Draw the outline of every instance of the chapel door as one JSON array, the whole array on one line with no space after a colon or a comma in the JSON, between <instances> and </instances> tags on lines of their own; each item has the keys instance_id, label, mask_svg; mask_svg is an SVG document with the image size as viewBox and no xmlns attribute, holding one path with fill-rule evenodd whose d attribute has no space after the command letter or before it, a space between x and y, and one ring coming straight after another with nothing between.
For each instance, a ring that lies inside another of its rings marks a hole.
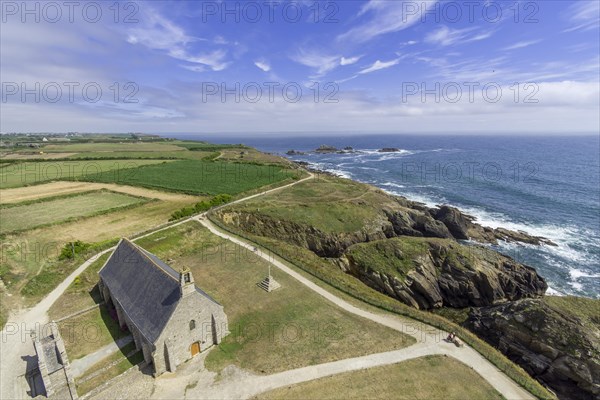
<instances>
[{"instance_id":1,"label":"chapel door","mask_svg":"<svg viewBox=\"0 0 600 400\"><path fill-rule=\"evenodd\" d=\"M199 353L200 353L200 346L199 342L196 342L191 345L191 355L194 356Z\"/></svg>"}]
</instances>

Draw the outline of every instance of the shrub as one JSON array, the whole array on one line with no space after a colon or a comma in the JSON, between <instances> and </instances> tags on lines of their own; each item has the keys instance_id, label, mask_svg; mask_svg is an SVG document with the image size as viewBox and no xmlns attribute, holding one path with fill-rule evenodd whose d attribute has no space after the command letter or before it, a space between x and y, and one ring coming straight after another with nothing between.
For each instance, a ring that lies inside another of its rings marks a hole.
<instances>
[{"instance_id":1,"label":"shrub","mask_svg":"<svg viewBox=\"0 0 600 400\"><path fill-rule=\"evenodd\" d=\"M192 207L185 207L179 210L174 212L169 219L169 221L174 221L188 217L200 213L207 211L213 207L223 205L231 201L233 197L228 194L221 194L214 196L211 200L207 201L205 200L197 203Z\"/></svg>"},{"instance_id":2,"label":"shrub","mask_svg":"<svg viewBox=\"0 0 600 400\"><path fill-rule=\"evenodd\" d=\"M75 256L84 252L90 248L91 244L87 243L78 240L74 242L69 242L63 247L59 256L59 260L71 259L75 258Z\"/></svg>"}]
</instances>

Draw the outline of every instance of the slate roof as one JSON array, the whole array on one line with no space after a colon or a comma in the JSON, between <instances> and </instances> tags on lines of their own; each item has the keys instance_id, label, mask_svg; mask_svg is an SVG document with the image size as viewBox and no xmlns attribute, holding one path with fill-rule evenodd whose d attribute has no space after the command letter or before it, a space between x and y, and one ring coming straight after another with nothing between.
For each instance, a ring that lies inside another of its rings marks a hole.
<instances>
[{"instance_id":1,"label":"slate roof","mask_svg":"<svg viewBox=\"0 0 600 400\"><path fill-rule=\"evenodd\" d=\"M174 311L181 296L179 280L179 273L163 262L157 257L126 239L122 239L113 253L99 273L102 280L111 292L111 297L117 300L127 315L144 336L152 343L156 341L165 327ZM200 294L217 304L214 300L197 288Z\"/></svg>"}]
</instances>

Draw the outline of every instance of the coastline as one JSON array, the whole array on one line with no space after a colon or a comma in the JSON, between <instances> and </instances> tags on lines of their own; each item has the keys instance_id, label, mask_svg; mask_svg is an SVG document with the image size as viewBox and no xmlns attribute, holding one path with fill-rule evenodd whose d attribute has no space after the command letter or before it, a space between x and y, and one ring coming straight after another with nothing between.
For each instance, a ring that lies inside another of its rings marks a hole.
<instances>
[{"instance_id":1,"label":"coastline","mask_svg":"<svg viewBox=\"0 0 600 400\"><path fill-rule=\"evenodd\" d=\"M441 204L425 203L418 199L414 199L409 196L401 195L375 185L369 182L365 182L334 171L326 170L318 167L316 163L294 160L282 154L276 154L282 157L286 158L295 164L313 173L326 175L349 180L376 187L389 195L405 199L422 205L431 208L439 208ZM504 255L511 257L510 251L501 251L504 246L529 246L533 248L548 245L543 243L538 245L519 242L501 242L497 245L493 245L489 243L484 243L472 240L457 240L465 245L480 245L488 247ZM544 295L551 296L569 296L569 294L560 291L549 285ZM456 208L463 214L470 215L457 205L451 204L443 204L451 207ZM476 217L474 222L484 227L492 228L490 226L481 224ZM539 273L538 268L533 267ZM523 233L530 235L527 231ZM580 296L585 297L593 298L588 296ZM503 228L498 225L497 227Z\"/></svg>"}]
</instances>

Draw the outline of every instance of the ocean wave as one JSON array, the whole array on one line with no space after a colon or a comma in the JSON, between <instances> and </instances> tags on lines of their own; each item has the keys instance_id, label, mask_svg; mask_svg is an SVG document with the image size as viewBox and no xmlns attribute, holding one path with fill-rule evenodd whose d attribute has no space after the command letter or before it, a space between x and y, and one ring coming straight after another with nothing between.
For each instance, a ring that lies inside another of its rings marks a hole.
<instances>
[{"instance_id":1,"label":"ocean wave","mask_svg":"<svg viewBox=\"0 0 600 400\"><path fill-rule=\"evenodd\" d=\"M384 182L386 183L381 183L380 185L393 187L398 188L405 188L405 186L403 185L397 184L393 182Z\"/></svg>"}]
</instances>

